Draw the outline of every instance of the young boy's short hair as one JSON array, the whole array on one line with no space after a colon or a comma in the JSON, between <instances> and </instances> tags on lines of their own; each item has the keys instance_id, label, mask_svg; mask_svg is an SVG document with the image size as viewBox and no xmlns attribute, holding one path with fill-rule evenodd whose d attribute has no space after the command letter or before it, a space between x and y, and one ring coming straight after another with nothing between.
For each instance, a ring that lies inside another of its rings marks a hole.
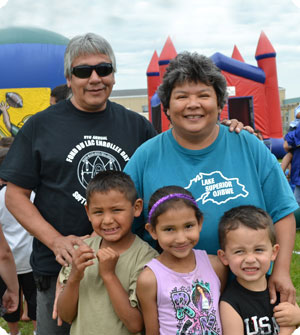
<instances>
[{"instance_id":1,"label":"young boy's short hair","mask_svg":"<svg viewBox=\"0 0 300 335\"><path fill-rule=\"evenodd\" d=\"M136 189L134 183L128 174L121 171L115 171L109 170L107 171L102 171L97 174L89 183L86 190L86 199L87 205L89 205L90 199L93 193L97 192L102 193L106 193L112 190L116 190L124 194L125 198L126 197L133 205L138 198Z\"/></svg>"},{"instance_id":2,"label":"young boy's short hair","mask_svg":"<svg viewBox=\"0 0 300 335\"><path fill-rule=\"evenodd\" d=\"M226 237L228 232L234 230L238 228L242 225L255 230L262 229L267 229L271 243L275 246L276 240L275 230L273 222L270 216L265 211L260 208L250 205L246 205L233 208L224 213L220 220L218 229L220 248L225 251L226 243Z\"/></svg>"}]
</instances>

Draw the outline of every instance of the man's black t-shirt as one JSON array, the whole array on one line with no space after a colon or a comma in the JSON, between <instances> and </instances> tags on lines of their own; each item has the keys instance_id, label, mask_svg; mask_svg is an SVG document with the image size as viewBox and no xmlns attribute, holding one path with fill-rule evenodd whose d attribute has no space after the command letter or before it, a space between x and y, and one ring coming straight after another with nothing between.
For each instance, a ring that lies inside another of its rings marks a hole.
<instances>
[{"instance_id":1,"label":"man's black t-shirt","mask_svg":"<svg viewBox=\"0 0 300 335\"><path fill-rule=\"evenodd\" d=\"M34 203L44 218L57 230L65 236L72 234L79 236L91 233L92 229L84 209L86 187L91 178L101 170L122 170L139 145L156 135L154 128L143 116L129 110L118 104L108 101L104 111L94 113L81 111L75 108L69 100L65 100L31 117L20 130L0 169L0 177L23 188L35 190L36 194ZM54 254L38 240L34 238L31 265L36 273L44 275L55 275L59 272L60 266L55 260Z\"/></svg>"}]
</instances>

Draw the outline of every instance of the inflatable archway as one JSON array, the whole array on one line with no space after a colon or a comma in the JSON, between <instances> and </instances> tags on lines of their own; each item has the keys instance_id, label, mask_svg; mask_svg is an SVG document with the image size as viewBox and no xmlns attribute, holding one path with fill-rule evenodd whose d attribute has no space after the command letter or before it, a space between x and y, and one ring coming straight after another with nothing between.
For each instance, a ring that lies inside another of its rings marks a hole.
<instances>
[{"instance_id":1,"label":"inflatable archway","mask_svg":"<svg viewBox=\"0 0 300 335\"><path fill-rule=\"evenodd\" d=\"M63 61L65 48L69 40L65 37L59 34L44 29L23 27L12 27L10 28L0 29L0 110L0 128L0 136L8 136L15 135L24 122L33 114L46 108L49 104L50 95L51 89L66 82L63 71Z\"/></svg>"}]
</instances>

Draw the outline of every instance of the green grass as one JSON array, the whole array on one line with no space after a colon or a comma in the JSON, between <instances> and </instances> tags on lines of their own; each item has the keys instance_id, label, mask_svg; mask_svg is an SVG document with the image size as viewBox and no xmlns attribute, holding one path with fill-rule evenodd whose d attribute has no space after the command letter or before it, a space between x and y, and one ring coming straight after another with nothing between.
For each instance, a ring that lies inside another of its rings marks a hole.
<instances>
[{"instance_id":1,"label":"green grass","mask_svg":"<svg viewBox=\"0 0 300 335\"><path fill-rule=\"evenodd\" d=\"M294 285L296 289L297 299L298 304L300 305L300 254L293 254L292 258L291 267L291 277ZM300 252L300 230L298 230L296 236L296 240L294 250L298 252Z\"/></svg>"},{"instance_id":2,"label":"green grass","mask_svg":"<svg viewBox=\"0 0 300 335\"><path fill-rule=\"evenodd\" d=\"M291 276L292 280L297 292L297 301L300 306L300 254L293 254L292 258L291 267ZM19 324L21 332L22 335L32 335L33 333L33 327L31 322L20 322ZM298 230L296 235L296 239L295 246L294 250L300 252L300 230ZM8 331L8 328L4 319L0 317L0 326Z\"/></svg>"},{"instance_id":3,"label":"green grass","mask_svg":"<svg viewBox=\"0 0 300 335\"><path fill-rule=\"evenodd\" d=\"M19 324L19 328L21 332L22 335L32 335L33 333L33 327L32 322L24 322L20 321ZM9 328L7 326L6 321L2 318L0 318L0 326L6 330L8 332L9 332Z\"/></svg>"}]
</instances>

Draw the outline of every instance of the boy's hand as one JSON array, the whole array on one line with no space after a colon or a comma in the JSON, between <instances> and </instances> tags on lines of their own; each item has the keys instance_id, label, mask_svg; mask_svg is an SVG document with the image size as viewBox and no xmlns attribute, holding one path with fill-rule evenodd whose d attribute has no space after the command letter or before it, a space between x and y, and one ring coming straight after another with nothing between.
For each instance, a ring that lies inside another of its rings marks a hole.
<instances>
[{"instance_id":1,"label":"boy's hand","mask_svg":"<svg viewBox=\"0 0 300 335\"><path fill-rule=\"evenodd\" d=\"M102 278L103 280L115 274L115 268L119 258L119 254L115 251L109 247L107 248L99 249L97 253L97 257L99 262L99 274Z\"/></svg>"},{"instance_id":2,"label":"boy's hand","mask_svg":"<svg viewBox=\"0 0 300 335\"><path fill-rule=\"evenodd\" d=\"M88 246L84 244L74 251L73 255L72 268L69 280L76 281L81 281L84 275L84 272L85 268L93 264L93 260L95 257L93 249Z\"/></svg>"},{"instance_id":3,"label":"boy's hand","mask_svg":"<svg viewBox=\"0 0 300 335\"><path fill-rule=\"evenodd\" d=\"M274 316L279 326L282 327L297 326L300 322L300 309L298 305L294 305L287 302L283 302L274 307L273 312L274 310Z\"/></svg>"}]
</instances>

